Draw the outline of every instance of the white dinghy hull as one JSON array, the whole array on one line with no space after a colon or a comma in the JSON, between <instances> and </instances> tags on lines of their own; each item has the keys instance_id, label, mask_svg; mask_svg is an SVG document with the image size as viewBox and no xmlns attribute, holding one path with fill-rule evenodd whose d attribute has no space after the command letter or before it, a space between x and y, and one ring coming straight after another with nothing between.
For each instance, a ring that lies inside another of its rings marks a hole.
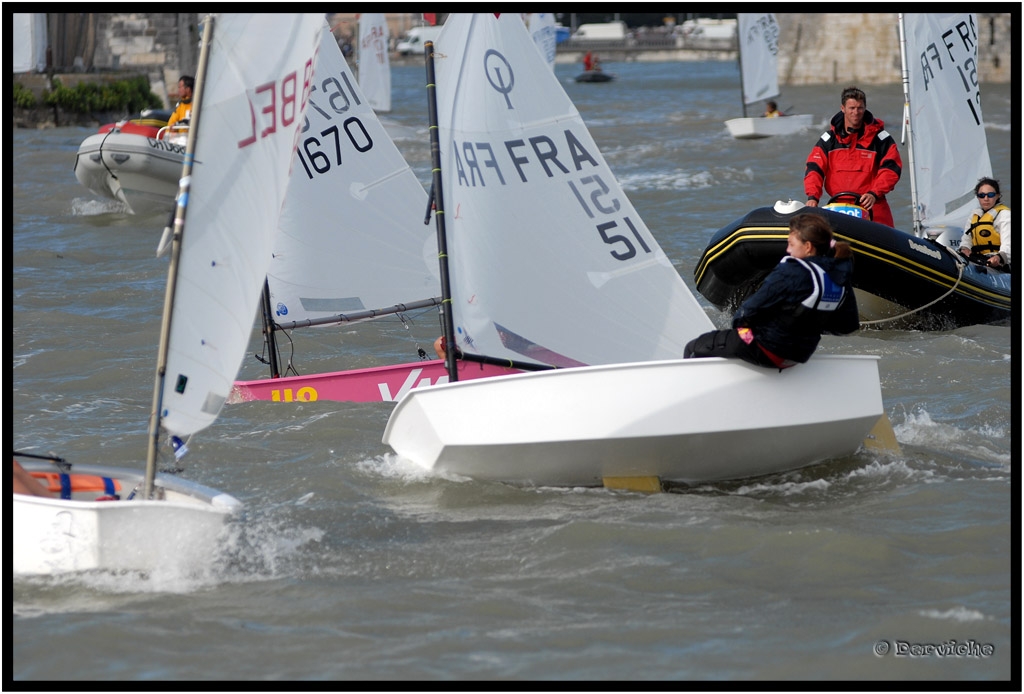
<instances>
[{"instance_id":1,"label":"white dinghy hull","mask_svg":"<svg viewBox=\"0 0 1024 694\"><path fill-rule=\"evenodd\" d=\"M759 117L745 117L730 119L725 122L731 136L736 139L757 139L775 136L783 136L798 133L809 129L813 124L813 114L798 114L794 115L771 118Z\"/></svg>"},{"instance_id":2,"label":"white dinghy hull","mask_svg":"<svg viewBox=\"0 0 1024 694\"><path fill-rule=\"evenodd\" d=\"M433 471L484 480L543 486L601 486L605 477L653 477L687 484L753 477L790 470L855 452L883 414L876 356L827 356L781 372L727 359L673 360L564 369L446 384L410 391L399 401L386 426L383 439L400 456ZM828 384L843 383L840 393Z\"/></svg>"},{"instance_id":3,"label":"white dinghy hull","mask_svg":"<svg viewBox=\"0 0 1024 694\"><path fill-rule=\"evenodd\" d=\"M143 472L108 466L74 464L71 473L106 477L120 482L119 499L96 501L104 492L74 492L70 500L14 494L14 525L13 574L18 575L46 575L93 570L108 571L150 571L162 567L183 571L210 565L228 518L241 507L241 502L227 494L178 477L159 475L155 478L155 497L149 501L142 498ZM51 463L26 461L21 463L27 471L55 471ZM127 500L127 496L138 487L138 499Z\"/></svg>"},{"instance_id":4,"label":"white dinghy hull","mask_svg":"<svg viewBox=\"0 0 1024 694\"><path fill-rule=\"evenodd\" d=\"M85 139L79 147L75 167L75 174L79 183L98 195L123 202L137 215L173 210L178 191L186 145L133 133L112 132L95 134Z\"/></svg>"}]
</instances>

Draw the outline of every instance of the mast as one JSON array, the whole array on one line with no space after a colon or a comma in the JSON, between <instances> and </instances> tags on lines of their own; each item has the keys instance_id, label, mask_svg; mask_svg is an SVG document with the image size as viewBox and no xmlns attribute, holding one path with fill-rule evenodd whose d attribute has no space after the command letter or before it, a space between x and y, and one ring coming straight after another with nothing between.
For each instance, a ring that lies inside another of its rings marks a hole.
<instances>
[{"instance_id":1,"label":"mast","mask_svg":"<svg viewBox=\"0 0 1024 694\"><path fill-rule=\"evenodd\" d=\"M202 103L202 99L214 22L212 14L203 20L201 47L188 137L175 213L169 266L159 344L152 406L149 425L149 434L143 499L151 499L155 476L162 414L163 394L168 358L172 314L177 282L177 273L180 260L191 174Z\"/></svg>"},{"instance_id":2,"label":"mast","mask_svg":"<svg viewBox=\"0 0 1024 694\"><path fill-rule=\"evenodd\" d=\"M264 339L267 346L269 364L271 372L271 378L277 378L281 377L280 369L278 361L278 351L276 337L276 330L278 329L274 322L270 296L269 280L265 280L261 297L261 311Z\"/></svg>"},{"instance_id":3,"label":"mast","mask_svg":"<svg viewBox=\"0 0 1024 694\"><path fill-rule=\"evenodd\" d=\"M434 41L428 41L424 44L426 61L429 125L431 153L432 177L432 196L434 202L440 272L443 323L446 348L445 355L445 362L449 377L449 382L456 382L458 378L456 358L457 349L454 332L451 291L448 262L441 166L435 78L433 55Z\"/></svg>"},{"instance_id":4,"label":"mast","mask_svg":"<svg viewBox=\"0 0 1024 694\"><path fill-rule=\"evenodd\" d=\"M746 107L743 74L742 51L742 37L739 31L739 22L737 22L737 45L737 60L740 78L740 92L742 115L743 119L747 117L747 112Z\"/></svg>"},{"instance_id":5,"label":"mast","mask_svg":"<svg viewBox=\"0 0 1024 694\"><path fill-rule=\"evenodd\" d=\"M914 148L913 143L914 139L911 121L911 113L909 75L907 60L907 48L903 13L898 13L900 51L902 70L902 82L905 100L903 119L903 140L906 144L910 175L913 222L913 234L922 237L923 233L916 181L916 171L914 161Z\"/></svg>"}]
</instances>

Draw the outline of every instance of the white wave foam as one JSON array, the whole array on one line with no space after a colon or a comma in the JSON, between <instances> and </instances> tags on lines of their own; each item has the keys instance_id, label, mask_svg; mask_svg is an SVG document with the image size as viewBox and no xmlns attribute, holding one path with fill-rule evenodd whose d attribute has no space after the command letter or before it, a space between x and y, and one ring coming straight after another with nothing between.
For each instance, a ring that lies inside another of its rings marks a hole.
<instances>
[{"instance_id":1,"label":"white wave foam","mask_svg":"<svg viewBox=\"0 0 1024 694\"><path fill-rule=\"evenodd\" d=\"M124 203L114 200L99 200L83 198L73 198L71 205L71 212L72 216L95 216L109 214L131 214L130 210Z\"/></svg>"},{"instance_id":2,"label":"white wave foam","mask_svg":"<svg viewBox=\"0 0 1024 694\"><path fill-rule=\"evenodd\" d=\"M993 463L1009 470L1012 454L990 444L989 441L1006 439L1009 435L1004 427L983 423L973 427L961 428L948 422L935 422L924 408L908 414L902 423L896 424L893 428L899 442L905 444L940 450L949 455Z\"/></svg>"},{"instance_id":3,"label":"white wave foam","mask_svg":"<svg viewBox=\"0 0 1024 694\"><path fill-rule=\"evenodd\" d=\"M979 621L988 619L984 614L976 610L970 610L963 606L959 606L942 612L934 609L920 611L919 614L925 617L937 619L948 619L959 622Z\"/></svg>"},{"instance_id":4,"label":"white wave foam","mask_svg":"<svg viewBox=\"0 0 1024 694\"><path fill-rule=\"evenodd\" d=\"M757 494L766 492L786 496L801 494L809 491L818 492L826 492L833 484L825 479L817 479L812 481L804 482L761 483L741 486L734 493L738 495Z\"/></svg>"},{"instance_id":5,"label":"white wave foam","mask_svg":"<svg viewBox=\"0 0 1024 694\"><path fill-rule=\"evenodd\" d=\"M868 478L891 479L898 476L906 480L923 481L927 482L935 478L935 473L930 470L921 470L910 467L904 460L881 461L875 460L865 466L849 471L848 478Z\"/></svg>"},{"instance_id":6,"label":"white wave foam","mask_svg":"<svg viewBox=\"0 0 1024 694\"><path fill-rule=\"evenodd\" d=\"M276 517L257 520L244 519L230 525L222 554L222 561L216 578L226 581L242 581L267 580L281 577L294 569L296 559L307 544L323 541L325 531L316 527L303 527L295 525L290 519ZM307 494L293 504L298 506L307 501L311 495Z\"/></svg>"},{"instance_id":7,"label":"white wave foam","mask_svg":"<svg viewBox=\"0 0 1024 694\"><path fill-rule=\"evenodd\" d=\"M222 536L218 551L201 565L184 565L172 556L148 572L82 572L48 576L19 577L18 581L49 590L55 587L61 595L61 599L45 598L45 605L36 601L18 603L15 611L23 616L70 612L108 611L117 608L112 601L121 601L127 596L158 593L189 594L225 583L271 580L295 573L308 544L321 542L327 533L320 528L299 526L290 518L275 511L273 518L256 519L244 516L229 522ZM287 506L289 511L307 501L312 496L308 494Z\"/></svg>"},{"instance_id":8,"label":"white wave foam","mask_svg":"<svg viewBox=\"0 0 1024 694\"><path fill-rule=\"evenodd\" d=\"M441 479L454 482L463 482L470 481L469 478L454 474L428 470L410 461L392 453L385 454L362 460L356 463L356 468L360 471L371 475L411 482L417 482L426 480Z\"/></svg>"},{"instance_id":9,"label":"white wave foam","mask_svg":"<svg viewBox=\"0 0 1024 694\"><path fill-rule=\"evenodd\" d=\"M619 177L619 182L628 193L643 190L677 191L682 190L696 190L709 188L716 184L715 176L711 172L705 171L689 172L678 170L669 172L637 174L627 174Z\"/></svg>"}]
</instances>

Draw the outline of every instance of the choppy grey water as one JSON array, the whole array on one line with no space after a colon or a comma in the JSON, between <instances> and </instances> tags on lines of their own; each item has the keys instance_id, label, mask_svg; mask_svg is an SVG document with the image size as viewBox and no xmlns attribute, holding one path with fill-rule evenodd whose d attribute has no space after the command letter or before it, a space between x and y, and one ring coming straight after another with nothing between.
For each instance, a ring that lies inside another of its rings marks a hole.
<instances>
[{"instance_id":1,"label":"choppy grey water","mask_svg":"<svg viewBox=\"0 0 1024 694\"><path fill-rule=\"evenodd\" d=\"M1019 402L1019 382L1011 381L1013 335L1020 323L931 332L873 330L823 340L822 351L879 354L884 403L903 451L896 456L862 452L789 474L652 496L595 489L524 488L431 477L398 460L380 440L391 405L319 402L288 406L263 403L232 405L190 444L186 476L235 495L246 504L220 555L199 575L93 576L15 581L10 639L13 680L119 680L143 686L194 680L470 681L621 681L635 688L660 680L1006 680L1019 671L1018 543L1012 541L1015 452L1013 402ZM142 466L166 265L154 252L165 218L131 216L79 186L71 170L85 128L13 133L11 297L13 447L57 452L71 461ZM722 122L739 114L738 69L729 62L606 65L619 79L607 84L574 84L575 65L555 68L632 201L692 289L694 265L713 231L755 207L802 196L803 161L845 85L788 88L780 104L821 117L817 129L797 136L745 142L731 140ZM437 316L429 311L403 322L296 333L296 364L305 373L410 360L438 334ZM394 70L394 111L384 118L421 179L429 181L423 69L397 66ZM1007 200L1013 199L1010 85L984 85L983 104L993 164ZM867 87L870 108L899 137L903 99L900 85ZM910 183L906 174L891 199L898 227L910 227ZM266 367L247 358L241 377L261 377ZM716 324L729 319L705 303ZM843 393L822 392L822 406ZM251 351L262 351L255 331Z\"/></svg>"}]
</instances>

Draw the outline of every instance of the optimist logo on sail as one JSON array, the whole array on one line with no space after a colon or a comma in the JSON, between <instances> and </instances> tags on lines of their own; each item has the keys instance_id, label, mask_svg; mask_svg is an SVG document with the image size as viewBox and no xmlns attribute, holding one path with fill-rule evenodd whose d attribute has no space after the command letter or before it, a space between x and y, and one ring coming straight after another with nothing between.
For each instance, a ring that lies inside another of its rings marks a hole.
<instances>
[{"instance_id":1,"label":"optimist logo on sail","mask_svg":"<svg viewBox=\"0 0 1024 694\"><path fill-rule=\"evenodd\" d=\"M488 49L484 55L484 69L488 81L494 89L504 96L508 109L513 110L509 95L514 85L514 74L510 64L506 58L500 53L493 49ZM504 70L507 70L508 82L506 86L503 76ZM493 70L493 80L492 77L492 68Z\"/></svg>"}]
</instances>

